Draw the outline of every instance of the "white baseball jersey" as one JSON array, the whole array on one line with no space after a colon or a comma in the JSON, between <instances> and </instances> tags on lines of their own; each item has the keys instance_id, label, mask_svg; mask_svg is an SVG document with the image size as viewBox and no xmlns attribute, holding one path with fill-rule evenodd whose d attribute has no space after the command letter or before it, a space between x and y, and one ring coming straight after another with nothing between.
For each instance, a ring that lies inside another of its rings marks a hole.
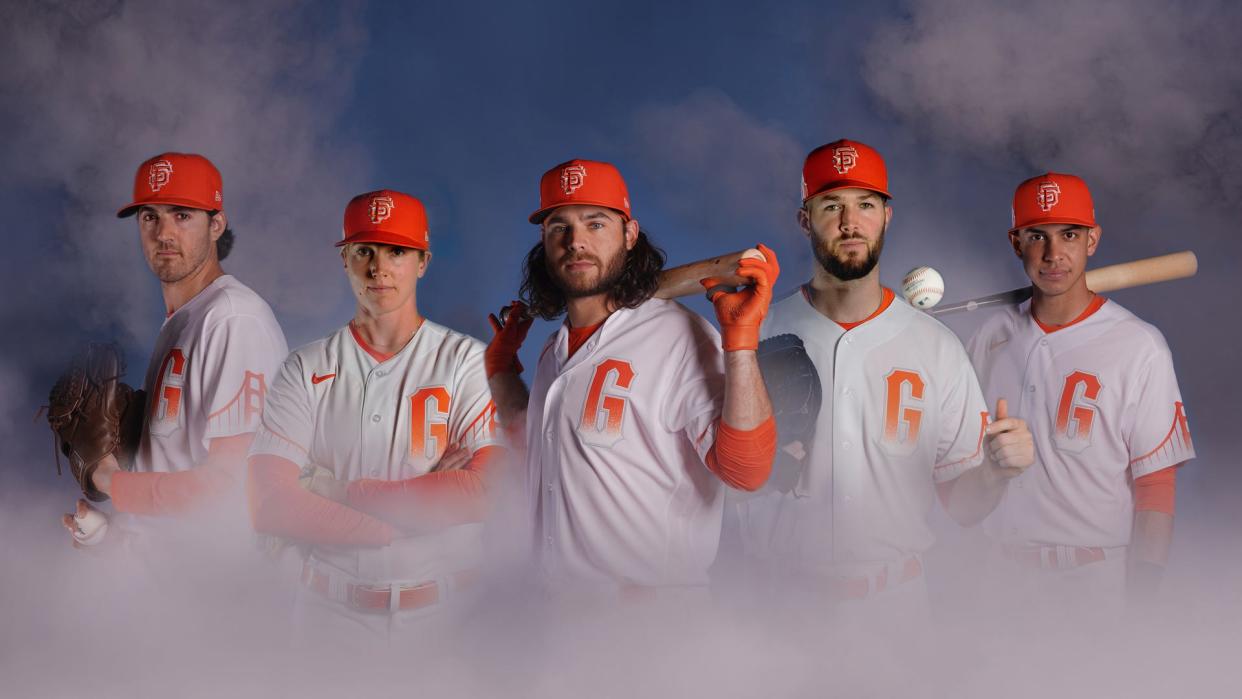
<instances>
[{"instance_id":1,"label":"white baseball jersey","mask_svg":"<svg viewBox=\"0 0 1242 699\"><path fill-rule=\"evenodd\" d=\"M634 309L616 310L572 357L568 357L568 325L563 325L544 346L533 381L527 416L527 474L541 564L551 579L641 585L706 585L707 570L717 554L723 511L723 484L703 463L715 440L716 424L723 405L724 365L719 335L707 321L675 302L652 299Z\"/></svg>"},{"instance_id":2,"label":"white baseball jersey","mask_svg":"<svg viewBox=\"0 0 1242 699\"><path fill-rule=\"evenodd\" d=\"M862 564L895 560L927 550L934 541L927 520L935 499L935 483L950 481L983 462L982 442L989 413L961 342L943 324L884 293L886 307L870 319L848 330L815 310L803 288L774 303L760 332L763 338L789 333L800 337L822 380L823 400L801 478L792 492L784 495L770 488L738 504L745 543L760 555L781 557L797 566L831 572Z\"/></svg>"},{"instance_id":3,"label":"white baseball jersey","mask_svg":"<svg viewBox=\"0 0 1242 699\"><path fill-rule=\"evenodd\" d=\"M182 472L206 461L211 439L254 433L259 427L268 383L288 351L284 335L269 306L261 297L230 275L222 275L166 319L158 336L144 382L148 407L142 441L135 459L135 472Z\"/></svg>"},{"instance_id":4,"label":"white baseball jersey","mask_svg":"<svg viewBox=\"0 0 1242 699\"><path fill-rule=\"evenodd\" d=\"M449 446L465 446L472 452L499 443L495 412L483 368L483 346L479 341L425 319L408 343L392 357L382 360L373 355L350 325L294 351L285 362L272 386L263 422L250 453L283 457L301 467L312 464L331 470L338 480L378 479L405 480L429 473ZM341 550L323 546L312 549L309 557L363 581L425 581L478 566L482 552L481 523L469 523L422 535L400 538L385 548Z\"/></svg>"},{"instance_id":5,"label":"white baseball jersey","mask_svg":"<svg viewBox=\"0 0 1242 699\"><path fill-rule=\"evenodd\" d=\"M995 539L1008 544L1052 544L1108 547L1123 546L1129 543L1133 514L1132 480L1195 457L1169 348L1160 332L1111 300L1078 322L1047 333L1033 318L1029 303L997 313L973 336L968 348L988 400L1007 398L1011 415L1025 419L1035 439L1036 463L1011 482L1000 505L984 522L985 530Z\"/></svg>"}]
</instances>

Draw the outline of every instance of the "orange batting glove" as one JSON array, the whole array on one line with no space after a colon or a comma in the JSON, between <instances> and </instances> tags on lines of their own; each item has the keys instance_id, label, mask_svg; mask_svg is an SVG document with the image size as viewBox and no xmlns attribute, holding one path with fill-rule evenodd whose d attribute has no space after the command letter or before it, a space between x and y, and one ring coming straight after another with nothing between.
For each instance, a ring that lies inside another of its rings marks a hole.
<instances>
[{"instance_id":1,"label":"orange batting glove","mask_svg":"<svg viewBox=\"0 0 1242 699\"><path fill-rule=\"evenodd\" d=\"M485 373L489 379L496 374L512 372L521 375L523 367L518 359L517 354L533 322L533 318L528 312L526 305L519 301L513 301L507 307L507 322L503 322L494 314L489 314L488 319L495 334L485 351L484 358Z\"/></svg>"},{"instance_id":2,"label":"orange batting glove","mask_svg":"<svg viewBox=\"0 0 1242 699\"><path fill-rule=\"evenodd\" d=\"M727 351L754 350L758 348L760 327L770 305L773 287L779 275L779 265L774 251L760 243L757 248L766 259L744 258L738 261L736 274L750 281L750 285L731 293L724 290L719 279L709 278L699 281L708 292L721 327L723 349Z\"/></svg>"}]
</instances>

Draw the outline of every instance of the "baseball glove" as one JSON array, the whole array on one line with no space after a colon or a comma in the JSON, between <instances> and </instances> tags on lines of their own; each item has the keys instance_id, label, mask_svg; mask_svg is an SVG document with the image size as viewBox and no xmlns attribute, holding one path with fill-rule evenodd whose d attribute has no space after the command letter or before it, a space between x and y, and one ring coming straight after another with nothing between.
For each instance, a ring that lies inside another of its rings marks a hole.
<instances>
[{"instance_id":1,"label":"baseball glove","mask_svg":"<svg viewBox=\"0 0 1242 699\"><path fill-rule=\"evenodd\" d=\"M811 443L822 401L822 387L818 373L800 338L792 334L783 334L768 338L760 342L757 354L761 371L771 401L778 434L778 451L769 483L782 492L789 492L795 487L805 467L806 449Z\"/></svg>"},{"instance_id":2,"label":"baseball glove","mask_svg":"<svg viewBox=\"0 0 1242 699\"><path fill-rule=\"evenodd\" d=\"M93 501L103 501L109 497L94 487L92 476L100 461L109 454L114 454L122 468L129 469L140 440L143 420L144 394L119 381L125 370L124 361L115 343L89 343L74 359L68 370L62 374L51 389L47 411L48 422L54 434L58 474L61 474L60 455L68 458L71 471L86 497Z\"/></svg>"}]
</instances>

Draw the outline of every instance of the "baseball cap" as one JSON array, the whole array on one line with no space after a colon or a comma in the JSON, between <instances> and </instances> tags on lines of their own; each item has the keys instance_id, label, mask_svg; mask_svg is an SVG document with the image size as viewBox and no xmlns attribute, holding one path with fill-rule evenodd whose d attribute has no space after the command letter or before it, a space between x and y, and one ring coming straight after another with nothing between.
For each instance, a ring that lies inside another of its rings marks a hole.
<instances>
[{"instance_id":1,"label":"baseball cap","mask_svg":"<svg viewBox=\"0 0 1242 699\"><path fill-rule=\"evenodd\" d=\"M631 218L631 212L626 185L618 169L610 163L581 159L574 159L558 165L545 172L540 181L540 208L529 217L530 223L539 224L555 208L570 205L591 205L609 208L619 211L627 220Z\"/></svg>"},{"instance_id":2,"label":"baseball cap","mask_svg":"<svg viewBox=\"0 0 1242 699\"><path fill-rule=\"evenodd\" d=\"M205 157L195 154L168 152L149 158L140 165L135 176L132 202L117 212L119 218L129 217L141 206L151 204L164 204L213 211L223 210L222 189L222 178L215 166Z\"/></svg>"},{"instance_id":3,"label":"baseball cap","mask_svg":"<svg viewBox=\"0 0 1242 699\"><path fill-rule=\"evenodd\" d=\"M342 240L336 243L336 248L351 243L377 243L425 250L429 250L429 236L427 218L423 204L415 197L394 190L383 189L354 196L345 209Z\"/></svg>"},{"instance_id":4,"label":"baseball cap","mask_svg":"<svg viewBox=\"0 0 1242 699\"><path fill-rule=\"evenodd\" d=\"M882 156L873 148L860 142L845 139L841 139L816 148L808 154L803 168L802 187L803 204L814 196L833 190L848 188L860 188L874 191L889 199L887 170Z\"/></svg>"},{"instance_id":5,"label":"baseball cap","mask_svg":"<svg viewBox=\"0 0 1242 699\"><path fill-rule=\"evenodd\" d=\"M1093 201L1085 181L1074 175L1049 172L1022 182L1015 191L1011 211L1011 232L1032 226L1048 224L1066 224L1096 227Z\"/></svg>"}]
</instances>

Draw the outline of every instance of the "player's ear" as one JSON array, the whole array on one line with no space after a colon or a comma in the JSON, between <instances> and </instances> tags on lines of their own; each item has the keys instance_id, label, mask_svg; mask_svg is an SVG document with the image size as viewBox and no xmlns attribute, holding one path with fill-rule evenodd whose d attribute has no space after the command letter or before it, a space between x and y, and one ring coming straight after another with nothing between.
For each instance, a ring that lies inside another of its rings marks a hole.
<instances>
[{"instance_id":1,"label":"player's ear","mask_svg":"<svg viewBox=\"0 0 1242 699\"><path fill-rule=\"evenodd\" d=\"M1094 255L1100 239L1102 235L1102 227L1096 226L1087 230L1086 234L1088 240L1087 245L1087 254L1089 257Z\"/></svg>"},{"instance_id":2,"label":"player's ear","mask_svg":"<svg viewBox=\"0 0 1242 699\"><path fill-rule=\"evenodd\" d=\"M1009 231L1008 238L1015 253L1020 259L1022 256L1020 231Z\"/></svg>"},{"instance_id":3,"label":"player's ear","mask_svg":"<svg viewBox=\"0 0 1242 699\"><path fill-rule=\"evenodd\" d=\"M625 246L627 251L632 250L637 242L640 229L638 222L634 219L630 219L624 223Z\"/></svg>"},{"instance_id":4,"label":"player's ear","mask_svg":"<svg viewBox=\"0 0 1242 699\"><path fill-rule=\"evenodd\" d=\"M891 222L893 215L893 209L888 199L884 199L885 223L886 228Z\"/></svg>"},{"instance_id":5,"label":"player's ear","mask_svg":"<svg viewBox=\"0 0 1242 699\"><path fill-rule=\"evenodd\" d=\"M804 235L810 238L812 233L809 217L809 213L805 205L797 210L797 218L798 224Z\"/></svg>"},{"instance_id":6,"label":"player's ear","mask_svg":"<svg viewBox=\"0 0 1242 699\"><path fill-rule=\"evenodd\" d=\"M223 211L219 211L212 215L209 211L209 233L213 242L219 239L224 233L228 226L227 216Z\"/></svg>"},{"instance_id":7,"label":"player's ear","mask_svg":"<svg viewBox=\"0 0 1242 699\"><path fill-rule=\"evenodd\" d=\"M421 250L419 251L420 260L417 277L421 279L425 274L432 256L432 253L428 250Z\"/></svg>"}]
</instances>

